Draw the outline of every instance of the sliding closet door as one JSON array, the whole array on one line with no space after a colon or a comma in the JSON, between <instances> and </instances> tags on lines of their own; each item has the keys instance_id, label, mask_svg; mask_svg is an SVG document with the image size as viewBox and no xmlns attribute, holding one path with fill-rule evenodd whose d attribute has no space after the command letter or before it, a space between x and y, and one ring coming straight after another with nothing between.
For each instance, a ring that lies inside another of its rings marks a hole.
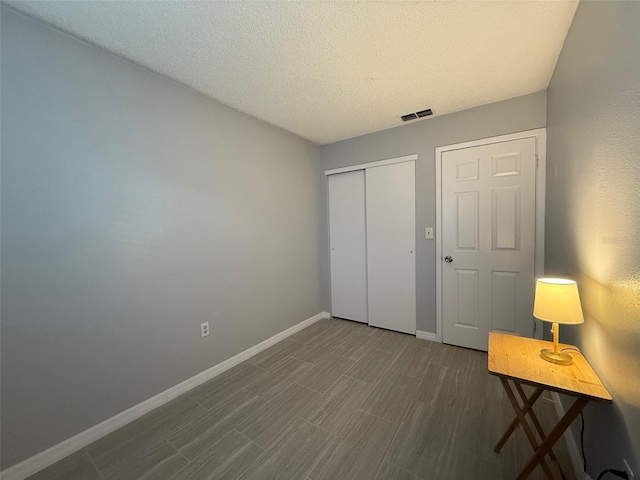
<instances>
[{"instance_id":1,"label":"sliding closet door","mask_svg":"<svg viewBox=\"0 0 640 480\"><path fill-rule=\"evenodd\" d=\"M367 323L367 274L365 208L365 176L362 170L328 176L330 234L332 316Z\"/></svg>"},{"instance_id":2,"label":"sliding closet door","mask_svg":"<svg viewBox=\"0 0 640 480\"><path fill-rule=\"evenodd\" d=\"M416 333L415 244L415 161L406 162L366 169L367 260L368 270L368 309L370 325L412 334Z\"/></svg>"}]
</instances>

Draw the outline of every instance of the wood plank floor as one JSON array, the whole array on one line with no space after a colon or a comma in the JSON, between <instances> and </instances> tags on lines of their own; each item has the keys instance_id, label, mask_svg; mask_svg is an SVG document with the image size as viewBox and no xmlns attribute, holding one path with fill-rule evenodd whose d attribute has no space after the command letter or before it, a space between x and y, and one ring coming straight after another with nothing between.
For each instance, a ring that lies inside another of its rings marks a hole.
<instances>
[{"instance_id":1,"label":"wood plank floor","mask_svg":"<svg viewBox=\"0 0 640 480\"><path fill-rule=\"evenodd\" d=\"M488 375L486 353L444 345L339 319L325 319L305 329L30 478L34 480L126 480L147 479L310 480L341 479L383 480L478 479L497 480L514 478L532 453L523 433L519 428L499 455L491 449L514 416L497 378ZM547 430L557 420L552 405L541 399L536 409ZM563 444L555 448L568 478L574 476ZM538 467L530 479L541 479L545 477Z\"/></svg>"}]
</instances>

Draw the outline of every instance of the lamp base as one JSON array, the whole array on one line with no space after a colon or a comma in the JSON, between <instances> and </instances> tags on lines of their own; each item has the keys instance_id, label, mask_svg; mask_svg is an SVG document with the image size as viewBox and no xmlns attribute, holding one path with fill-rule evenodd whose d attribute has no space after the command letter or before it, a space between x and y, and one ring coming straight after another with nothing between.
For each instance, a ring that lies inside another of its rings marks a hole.
<instances>
[{"instance_id":1,"label":"lamp base","mask_svg":"<svg viewBox=\"0 0 640 480\"><path fill-rule=\"evenodd\" d=\"M570 365L572 362L572 358L569 354L562 352L557 352L557 353L550 349L542 349L540 352L541 357L549 362L561 365Z\"/></svg>"}]
</instances>

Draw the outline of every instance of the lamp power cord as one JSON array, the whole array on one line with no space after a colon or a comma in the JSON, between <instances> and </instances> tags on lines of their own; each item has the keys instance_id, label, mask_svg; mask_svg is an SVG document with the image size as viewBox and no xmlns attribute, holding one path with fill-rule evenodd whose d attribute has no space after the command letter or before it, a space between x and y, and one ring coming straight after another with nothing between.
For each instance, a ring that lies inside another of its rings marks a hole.
<instances>
[{"instance_id":1,"label":"lamp power cord","mask_svg":"<svg viewBox=\"0 0 640 480\"><path fill-rule=\"evenodd\" d=\"M584 438L585 424L584 415L582 411L580 412L581 420L580 442L581 448L581 452L583 460L583 471L587 473L587 460L584 449Z\"/></svg>"},{"instance_id":2,"label":"lamp power cord","mask_svg":"<svg viewBox=\"0 0 640 480\"><path fill-rule=\"evenodd\" d=\"M585 421L584 417L583 412L580 412L581 418L580 445L583 462L583 472L587 472L587 460L584 449L584 441ZM626 471L619 470L611 468L603 471L598 475L597 480L602 480L605 475L609 473L618 477L624 480L629 480L629 477Z\"/></svg>"},{"instance_id":3,"label":"lamp power cord","mask_svg":"<svg viewBox=\"0 0 640 480\"><path fill-rule=\"evenodd\" d=\"M607 473L610 473L616 476L625 480L629 480L629 478L627 472L615 469L607 469L600 473L600 474L597 478L597 480L601 480Z\"/></svg>"}]
</instances>

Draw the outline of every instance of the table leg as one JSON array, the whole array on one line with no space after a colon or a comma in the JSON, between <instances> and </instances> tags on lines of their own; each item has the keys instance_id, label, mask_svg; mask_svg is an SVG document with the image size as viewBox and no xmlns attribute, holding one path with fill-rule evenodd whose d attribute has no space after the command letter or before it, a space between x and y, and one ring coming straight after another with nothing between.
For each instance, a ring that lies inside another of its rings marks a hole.
<instances>
[{"instance_id":1,"label":"table leg","mask_svg":"<svg viewBox=\"0 0 640 480\"><path fill-rule=\"evenodd\" d=\"M500 453L500 451L508 439L512 434L520 423L519 417L517 415L504 434L495 446L493 450L497 453ZM534 404L542 394L544 390L541 388L537 388L531 396L529 397L525 403L526 408L524 409L523 413L528 413L532 408Z\"/></svg>"},{"instance_id":2,"label":"table leg","mask_svg":"<svg viewBox=\"0 0 640 480\"><path fill-rule=\"evenodd\" d=\"M562 436L564 432L571 424L587 404L588 400L579 397L556 425L547 437L543 441L540 447L536 448L536 452L518 476L518 480L526 479L539 463L544 462L544 457L549 451L558 439Z\"/></svg>"},{"instance_id":3,"label":"table leg","mask_svg":"<svg viewBox=\"0 0 640 480\"><path fill-rule=\"evenodd\" d=\"M527 410L529 413L532 422L538 433L541 443L547 438L538 419L530 405ZM554 453L551 447L548 452L550 457L554 462L558 468L562 480L566 480L566 477L558 460ZM521 384L515 382L515 387L523 402L526 406L528 404L528 400L524 391Z\"/></svg>"},{"instance_id":4,"label":"table leg","mask_svg":"<svg viewBox=\"0 0 640 480\"><path fill-rule=\"evenodd\" d=\"M539 448L534 434L529 425L523 412L527 408L521 408L507 380L507 379L501 377L500 379L514 410L516 413L526 435L533 449L537 452ZM518 480L527 478L535 466L540 463L548 479L554 479L554 476L543 455L539 460L539 461L534 464L532 469L523 478L522 472L518 478Z\"/></svg>"}]
</instances>

